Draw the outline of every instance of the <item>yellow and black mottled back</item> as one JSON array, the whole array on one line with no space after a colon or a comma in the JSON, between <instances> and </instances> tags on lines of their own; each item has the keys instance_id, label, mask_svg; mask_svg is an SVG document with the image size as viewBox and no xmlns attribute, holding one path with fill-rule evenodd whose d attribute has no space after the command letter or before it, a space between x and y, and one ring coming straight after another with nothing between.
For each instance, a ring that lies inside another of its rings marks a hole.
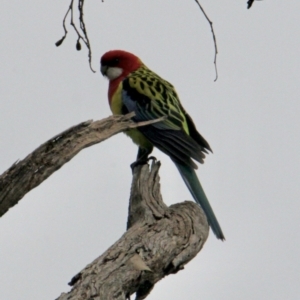
<instances>
[{"instance_id":1,"label":"yellow and black mottled back","mask_svg":"<svg viewBox=\"0 0 300 300\"><path fill-rule=\"evenodd\" d=\"M181 104L173 85L166 81L143 65L137 70L133 72L124 79L122 83L122 100L124 108L129 112L135 111L134 121L142 121L153 120L164 116L168 116L164 121L139 128L138 129L153 145L168 155L175 161L184 163L193 167L197 168L196 164L192 161L191 157L202 164L205 157L204 153L211 149L206 141L198 132L191 118L185 111Z\"/></svg>"},{"instance_id":2,"label":"yellow and black mottled back","mask_svg":"<svg viewBox=\"0 0 300 300\"><path fill-rule=\"evenodd\" d=\"M137 100L137 105L143 108L145 114L152 119L164 116L168 116L167 120L163 122L167 129L179 130L183 129L188 135L189 132L184 111L181 105L177 94L172 84L162 78L150 70L145 65L136 71L130 74L123 82L123 88L131 98Z\"/></svg>"}]
</instances>

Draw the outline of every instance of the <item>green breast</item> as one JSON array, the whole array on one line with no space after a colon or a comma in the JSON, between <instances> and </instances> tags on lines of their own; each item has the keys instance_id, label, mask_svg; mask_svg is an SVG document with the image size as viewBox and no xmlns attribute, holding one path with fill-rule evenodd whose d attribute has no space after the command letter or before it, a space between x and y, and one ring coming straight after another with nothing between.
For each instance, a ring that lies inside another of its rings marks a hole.
<instances>
[{"instance_id":1,"label":"green breast","mask_svg":"<svg viewBox=\"0 0 300 300\"><path fill-rule=\"evenodd\" d=\"M126 131L123 132L132 139L134 143L138 145L138 146L142 148L151 149L152 147L152 143L137 129L130 129Z\"/></svg>"}]
</instances>

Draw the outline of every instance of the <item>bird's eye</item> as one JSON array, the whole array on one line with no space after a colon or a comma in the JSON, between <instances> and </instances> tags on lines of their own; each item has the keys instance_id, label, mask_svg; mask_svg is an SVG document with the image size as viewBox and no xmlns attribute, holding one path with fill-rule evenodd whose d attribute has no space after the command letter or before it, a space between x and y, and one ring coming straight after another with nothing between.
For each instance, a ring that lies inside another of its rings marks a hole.
<instances>
[{"instance_id":1,"label":"bird's eye","mask_svg":"<svg viewBox=\"0 0 300 300\"><path fill-rule=\"evenodd\" d=\"M113 67L118 65L120 60L118 59L120 58L115 58L111 60L110 65Z\"/></svg>"}]
</instances>

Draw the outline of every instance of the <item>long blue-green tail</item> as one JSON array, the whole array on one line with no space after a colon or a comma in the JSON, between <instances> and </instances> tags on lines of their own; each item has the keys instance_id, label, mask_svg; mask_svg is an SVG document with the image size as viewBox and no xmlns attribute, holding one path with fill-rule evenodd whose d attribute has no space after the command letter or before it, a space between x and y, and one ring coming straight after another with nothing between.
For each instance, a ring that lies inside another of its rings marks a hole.
<instances>
[{"instance_id":1,"label":"long blue-green tail","mask_svg":"<svg viewBox=\"0 0 300 300\"><path fill-rule=\"evenodd\" d=\"M210 205L209 202L201 185L195 171L192 167L175 162L174 162L178 169L184 181L192 195L194 199L201 207L205 213L209 224L217 238L223 240L225 240L222 230Z\"/></svg>"}]
</instances>

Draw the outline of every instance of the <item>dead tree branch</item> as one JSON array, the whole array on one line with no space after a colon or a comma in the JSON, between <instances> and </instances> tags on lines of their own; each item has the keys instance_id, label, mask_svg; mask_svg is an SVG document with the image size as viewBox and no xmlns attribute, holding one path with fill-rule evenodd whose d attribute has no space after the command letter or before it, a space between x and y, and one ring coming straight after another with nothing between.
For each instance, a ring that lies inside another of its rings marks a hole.
<instances>
[{"instance_id":1,"label":"dead tree branch","mask_svg":"<svg viewBox=\"0 0 300 300\"><path fill-rule=\"evenodd\" d=\"M199 7L210 26L212 34L214 45L215 50L214 59L214 63L216 76L214 81L217 81L218 77L217 62L217 53L218 55L217 43L216 38L212 21L209 18L202 6L198 0L195 0L195 1Z\"/></svg>"},{"instance_id":2,"label":"dead tree branch","mask_svg":"<svg viewBox=\"0 0 300 300\"><path fill-rule=\"evenodd\" d=\"M110 137L122 131L152 123L152 122L146 122L136 123L131 120L133 113L123 116L113 116L95 122L91 121L84 122L74 126L54 137L39 147L24 159L15 163L5 172L0 177L0 217L8 211L8 209L17 204L20 199L27 193L41 183L57 170L74 157L78 153L85 148L101 142ZM158 119L153 122L158 122L163 119Z\"/></svg>"},{"instance_id":3,"label":"dead tree branch","mask_svg":"<svg viewBox=\"0 0 300 300\"><path fill-rule=\"evenodd\" d=\"M160 166L160 162L153 162L150 170L148 165L138 166L134 168L126 233L102 255L71 279L72 290L68 293L62 293L58 300L81 300L86 299L101 300L126 300L135 292L137 300L145 299L156 283L164 277L182 270L186 264L196 256L203 246L208 236L209 228L206 217L200 206L193 202L187 201L167 207L163 202L161 194L158 171ZM127 115L110 117L96 122L89 121L78 124L56 136L40 146L23 160L16 163L0 176L0 216L19 201L25 194L42 182L72 158L83 149L101 142L119 132L161 121L163 118L148 122L134 123L131 119L133 113Z\"/></svg>"},{"instance_id":4,"label":"dead tree branch","mask_svg":"<svg viewBox=\"0 0 300 300\"><path fill-rule=\"evenodd\" d=\"M136 300L141 300L146 298L157 282L167 275L175 273L183 269L184 265L196 256L203 246L208 236L209 228L205 215L200 206L193 202L187 201L167 207L163 202L161 195L158 171L160 166L159 162L153 162L151 168L147 165L139 166L134 169L129 208L128 225L128 230L122 237L103 254L74 277L69 284L74 287L70 292L61 294L56 300L80 300L84 299L103 300L128 300L131 294L136 293Z\"/></svg>"}]
</instances>

